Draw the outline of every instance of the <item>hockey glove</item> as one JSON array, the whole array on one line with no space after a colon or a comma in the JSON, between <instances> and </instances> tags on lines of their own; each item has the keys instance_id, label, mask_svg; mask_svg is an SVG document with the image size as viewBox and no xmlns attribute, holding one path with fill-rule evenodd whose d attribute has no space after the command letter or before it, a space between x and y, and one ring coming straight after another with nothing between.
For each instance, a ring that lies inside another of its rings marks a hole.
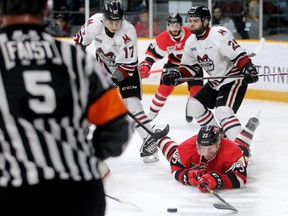
<instances>
[{"instance_id":1,"label":"hockey glove","mask_svg":"<svg viewBox=\"0 0 288 216\"><path fill-rule=\"evenodd\" d=\"M187 177L188 175L188 181L189 185L197 186L199 180L204 173L204 171L202 170L196 170L190 169L192 170L189 170Z\"/></svg>"},{"instance_id":2,"label":"hockey glove","mask_svg":"<svg viewBox=\"0 0 288 216\"><path fill-rule=\"evenodd\" d=\"M152 66L152 63L148 61L144 60L146 61L142 61L139 65L139 71L141 72L141 76L142 80L144 78L148 78L150 74L149 73L150 70Z\"/></svg>"},{"instance_id":3,"label":"hockey glove","mask_svg":"<svg viewBox=\"0 0 288 216\"><path fill-rule=\"evenodd\" d=\"M197 184L198 189L203 192L207 192L205 185L208 185L209 188L212 189L212 190L221 188L223 184L223 182L219 174L215 172L210 172L210 173L203 175L199 180Z\"/></svg>"},{"instance_id":4,"label":"hockey glove","mask_svg":"<svg viewBox=\"0 0 288 216\"><path fill-rule=\"evenodd\" d=\"M113 85L116 89L118 86L118 80L114 77L112 77Z\"/></svg>"},{"instance_id":5,"label":"hockey glove","mask_svg":"<svg viewBox=\"0 0 288 216\"><path fill-rule=\"evenodd\" d=\"M257 75L258 73L256 67L253 63L249 62L247 62L244 67L243 70L244 76L245 74L244 81L245 81L249 84L250 83L256 83L258 80L259 79Z\"/></svg>"},{"instance_id":6,"label":"hockey glove","mask_svg":"<svg viewBox=\"0 0 288 216\"><path fill-rule=\"evenodd\" d=\"M182 73L177 69L168 69L168 70L162 73L162 77L161 78L163 83L168 86L175 86L181 83L182 82L177 81L178 78L182 78Z\"/></svg>"}]
</instances>

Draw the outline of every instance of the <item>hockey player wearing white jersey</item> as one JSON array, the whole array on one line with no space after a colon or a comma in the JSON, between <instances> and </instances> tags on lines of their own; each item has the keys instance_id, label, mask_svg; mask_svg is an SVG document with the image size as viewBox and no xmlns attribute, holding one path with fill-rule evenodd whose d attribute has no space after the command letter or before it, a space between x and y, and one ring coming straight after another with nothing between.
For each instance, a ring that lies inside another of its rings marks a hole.
<instances>
[{"instance_id":1,"label":"hockey player wearing white jersey","mask_svg":"<svg viewBox=\"0 0 288 216\"><path fill-rule=\"evenodd\" d=\"M171 68L174 68L179 66L183 52L186 40L188 39L191 34L191 29L187 26L183 26L183 20L179 13L170 13L167 19L167 29L157 36L151 43L147 49L145 53L145 60L140 63L139 68L140 73L141 71L142 78L148 78L150 69L155 62L164 58L167 54L168 59L164 66L164 70ZM164 84L161 79L159 86L150 106L150 112L147 114L152 121L157 116L159 112L165 104L169 96L172 92L174 90L174 86L168 86ZM188 82L188 89L189 93L188 100L196 94L203 84L203 80L196 80ZM186 111L186 118L187 122L191 122L193 118L187 115L187 108ZM196 76L203 76L203 74L199 74Z\"/></svg>"},{"instance_id":2,"label":"hockey player wearing white jersey","mask_svg":"<svg viewBox=\"0 0 288 216\"><path fill-rule=\"evenodd\" d=\"M75 44L85 47L94 41L96 58L102 67L102 70L106 72L107 76L111 76L116 86L119 86L120 93L128 109L147 129L151 130L151 126L141 103L142 93L141 80L137 66L138 62L137 49L137 35L134 26L129 22L124 19L124 12L121 3L115 0L110 0L105 3L103 7L103 13L96 14L90 17L74 37ZM153 162L159 160L156 140L152 139L146 131L136 123L135 128L138 133L143 140L142 146L140 150L140 155L145 163Z\"/></svg>"},{"instance_id":3,"label":"hockey player wearing white jersey","mask_svg":"<svg viewBox=\"0 0 288 216\"><path fill-rule=\"evenodd\" d=\"M211 16L209 9L204 6L194 6L188 12L188 16L187 20L193 33L186 42L180 66L178 69L170 70L163 74L162 79L165 84L170 85L177 85L181 83L176 79L183 77L192 77L199 73L203 69L211 76L230 76L244 74L245 78L241 78L237 79L233 78L212 80L207 82L189 102L189 108L188 113L201 125L214 125L219 123L228 138L234 140L242 130L241 123L235 115L240 107L246 92L249 83L253 83L258 81L257 70L255 66L245 51L235 40L231 32L224 27L209 27L209 23ZM215 108L214 113L210 110Z\"/></svg>"}]
</instances>

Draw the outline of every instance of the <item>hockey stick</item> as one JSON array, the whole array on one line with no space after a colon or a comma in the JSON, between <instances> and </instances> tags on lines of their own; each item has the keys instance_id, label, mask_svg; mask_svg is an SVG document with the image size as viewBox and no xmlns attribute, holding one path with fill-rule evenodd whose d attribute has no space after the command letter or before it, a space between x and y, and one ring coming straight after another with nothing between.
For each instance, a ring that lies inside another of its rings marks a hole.
<instances>
[{"instance_id":1,"label":"hockey stick","mask_svg":"<svg viewBox=\"0 0 288 216\"><path fill-rule=\"evenodd\" d=\"M259 42L258 43L258 44L254 50L254 51L249 54L249 57L253 57L258 54L259 51L261 50L265 43L265 38L261 38Z\"/></svg>"},{"instance_id":2,"label":"hockey stick","mask_svg":"<svg viewBox=\"0 0 288 216\"><path fill-rule=\"evenodd\" d=\"M199 80L212 80L219 79L236 78L243 78L246 76L244 75L237 75L233 76L223 76L207 77L195 77L179 78L175 80L177 81L184 82L188 81ZM284 75L288 75L288 73L276 73L272 74L257 74L258 77L267 76L275 76Z\"/></svg>"},{"instance_id":3,"label":"hockey stick","mask_svg":"<svg viewBox=\"0 0 288 216\"><path fill-rule=\"evenodd\" d=\"M204 184L204 186L211 195L212 195L222 202L221 204L214 203L213 206L218 209L228 210L237 211L238 211L237 209L226 201L217 193L213 190L209 188L210 187L206 184Z\"/></svg>"},{"instance_id":4,"label":"hockey stick","mask_svg":"<svg viewBox=\"0 0 288 216\"><path fill-rule=\"evenodd\" d=\"M223 203L220 204L214 203L213 206L218 209L238 211L237 209L226 201L217 193L213 190L209 188L208 184L206 183L204 183L204 184L200 186L205 187L208 192ZM201 169L200 166L194 163L191 163L192 166L193 164L193 166ZM200 180L201 177L200 176L196 176L196 179L199 180Z\"/></svg>"},{"instance_id":5,"label":"hockey stick","mask_svg":"<svg viewBox=\"0 0 288 216\"><path fill-rule=\"evenodd\" d=\"M248 54L249 57L253 57L257 55L260 50L261 50L265 43L265 38L261 38L256 47L250 54ZM165 69L159 69L151 70L147 73L150 75L150 74L163 72L167 69L163 68ZM171 69L173 69L172 67Z\"/></svg>"},{"instance_id":6,"label":"hockey stick","mask_svg":"<svg viewBox=\"0 0 288 216\"><path fill-rule=\"evenodd\" d=\"M127 201L117 198L114 197L109 195L105 194L105 196L113 200L123 204L127 204L134 207L139 211L142 211L142 209L135 204L131 202Z\"/></svg>"},{"instance_id":7,"label":"hockey stick","mask_svg":"<svg viewBox=\"0 0 288 216\"><path fill-rule=\"evenodd\" d=\"M169 124L167 124L165 128L162 130L158 132L153 132L151 131L143 124L129 111L128 110L128 115L133 119L134 119L137 124L141 127L149 134L150 134L153 139L157 140L162 138L166 136L169 132L170 128L169 129Z\"/></svg>"}]
</instances>

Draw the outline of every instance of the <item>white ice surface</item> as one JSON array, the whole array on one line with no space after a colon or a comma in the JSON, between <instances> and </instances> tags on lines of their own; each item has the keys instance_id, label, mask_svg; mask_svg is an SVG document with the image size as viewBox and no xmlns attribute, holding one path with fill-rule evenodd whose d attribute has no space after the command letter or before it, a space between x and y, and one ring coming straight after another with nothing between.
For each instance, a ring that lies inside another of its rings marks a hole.
<instances>
[{"instance_id":1,"label":"white ice surface","mask_svg":"<svg viewBox=\"0 0 288 216\"><path fill-rule=\"evenodd\" d=\"M139 154L139 150L142 142L137 133L135 132L126 150L120 157L107 159L107 162L111 170L110 174L104 181L106 193L122 200L131 202L140 207L142 211L138 211L135 207L127 204L122 204L107 198L107 208L106 215L111 216L154 216L183 215L196 216L201 215L205 216L210 215L214 216L218 215L257 216L283 216L288 214L288 104L263 101L249 100L245 99L237 114L237 116L244 127L249 118L256 114L261 110L260 120L260 124L255 133L253 142L251 146L252 155L248 170L248 182L242 189L224 190L217 191L221 197L238 209L238 213L227 210L218 210L213 207L213 203L221 203L208 193L202 193L197 188L189 186L185 186L174 180L170 174L170 168L167 161L159 151L160 161L152 164L144 164ZM169 136L179 143L193 135L199 130L199 126L194 122L187 124L184 115L186 100L186 96L170 96L166 104L154 122L158 127L163 128L169 123L170 129ZM152 95L144 95L142 102L145 110L147 111L152 99ZM178 213L168 213L166 209L170 207L174 207L178 209Z\"/></svg>"}]
</instances>

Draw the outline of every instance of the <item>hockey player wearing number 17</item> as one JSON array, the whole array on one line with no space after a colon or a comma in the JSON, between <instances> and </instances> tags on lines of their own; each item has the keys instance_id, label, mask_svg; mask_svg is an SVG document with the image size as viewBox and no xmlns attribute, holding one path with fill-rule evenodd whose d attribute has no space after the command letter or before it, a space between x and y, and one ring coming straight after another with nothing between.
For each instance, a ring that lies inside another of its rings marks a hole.
<instances>
[{"instance_id":1,"label":"hockey player wearing number 17","mask_svg":"<svg viewBox=\"0 0 288 216\"><path fill-rule=\"evenodd\" d=\"M98 13L91 16L81 28L79 32L74 37L75 45L79 45L85 47L93 42L95 46L95 52L97 61L101 64L101 70L114 80L115 86L119 86L119 90L123 100L126 105L128 110L134 115L136 119L144 125L147 129L151 130L150 122L143 109L141 102L142 94L141 79L138 71L137 40L136 30L132 24L125 20L123 7L119 0L110 0L105 2L103 9L103 13ZM143 143L140 151L140 155L145 163L155 162L159 160L157 152L156 140L152 139L150 135L137 124L136 123L135 128L142 139Z\"/></svg>"},{"instance_id":2,"label":"hockey player wearing number 17","mask_svg":"<svg viewBox=\"0 0 288 216\"><path fill-rule=\"evenodd\" d=\"M240 47L229 30L224 27L209 27L209 23L211 16L209 9L204 6L193 6L188 12L187 20L193 33L187 40L185 46L180 66L177 70L168 70L162 77L163 82L167 85L177 85L182 84L176 78L189 77L193 77L200 73L203 69L211 76L230 76L244 74L245 78L238 78L220 79L208 81L189 101L188 106L188 114L192 116L201 126L206 125L216 125L219 123L226 135L230 140L234 140L240 132L242 128L241 123L235 115L241 105L249 83L254 83L258 81L257 70L245 50ZM214 113L210 110L215 108Z\"/></svg>"}]
</instances>

